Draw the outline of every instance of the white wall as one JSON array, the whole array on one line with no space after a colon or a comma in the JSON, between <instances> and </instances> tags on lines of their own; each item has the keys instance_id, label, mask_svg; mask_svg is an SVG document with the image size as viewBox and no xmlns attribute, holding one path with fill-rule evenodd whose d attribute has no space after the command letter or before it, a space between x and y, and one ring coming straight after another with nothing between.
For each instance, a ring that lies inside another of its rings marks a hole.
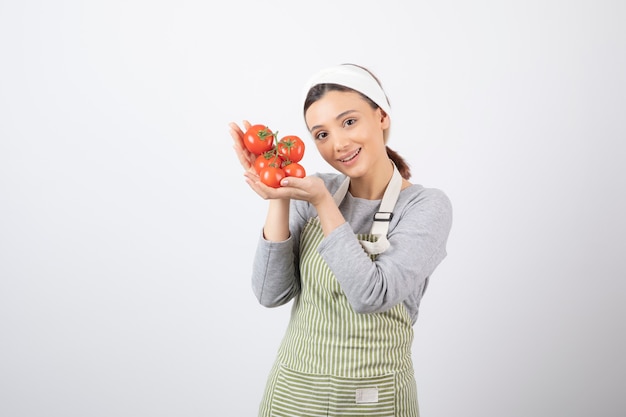
<instances>
[{"instance_id":1,"label":"white wall","mask_svg":"<svg viewBox=\"0 0 626 417\"><path fill-rule=\"evenodd\" d=\"M447 258L434 275L416 325L415 358L423 417L619 416L624 410L626 270L624 252L626 101L626 7L622 1L482 1L400 2L319 0L306 5L293 1L230 1L219 5L205 1L31 1L0 2L0 415L8 417L253 416L288 317L289 307L271 310L258 306L249 286L251 260L266 204L247 188L232 149L226 123L248 118L307 138L299 108L302 84L313 72L327 65L353 61L370 67L382 80L395 108L391 144L412 163L415 182L445 190L453 201L455 217ZM311 145L303 162L309 171L327 170Z\"/></svg>"}]
</instances>

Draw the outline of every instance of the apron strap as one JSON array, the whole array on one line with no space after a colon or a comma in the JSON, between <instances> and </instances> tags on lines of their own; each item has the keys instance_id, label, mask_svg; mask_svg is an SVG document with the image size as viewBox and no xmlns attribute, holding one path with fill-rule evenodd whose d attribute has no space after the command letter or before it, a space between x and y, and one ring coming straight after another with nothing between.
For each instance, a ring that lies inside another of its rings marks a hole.
<instances>
[{"instance_id":1,"label":"apron strap","mask_svg":"<svg viewBox=\"0 0 626 417\"><path fill-rule=\"evenodd\" d=\"M388 249L390 245L387 239L387 233L390 222L393 216L393 210L397 201L402 185L402 178L395 164L393 164L394 171L391 179L385 191L378 211L374 214L371 234L377 237L376 243L362 240L359 241L368 254L374 255L379 254ZM350 182L350 176L346 178L335 193L333 197L337 205L341 203L345 196L348 190Z\"/></svg>"}]
</instances>

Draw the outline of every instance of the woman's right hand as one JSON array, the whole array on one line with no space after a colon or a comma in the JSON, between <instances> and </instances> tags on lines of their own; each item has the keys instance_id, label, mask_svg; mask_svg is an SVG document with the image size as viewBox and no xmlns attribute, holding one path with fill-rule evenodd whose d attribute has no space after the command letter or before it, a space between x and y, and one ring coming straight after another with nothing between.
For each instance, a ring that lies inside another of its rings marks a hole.
<instances>
[{"instance_id":1,"label":"woman's right hand","mask_svg":"<svg viewBox=\"0 0 626 417\"><path fill-rule=\"evenodd\" d=\"M237 124L233 122L229 123L230 133L234 143L233 147L240 163L246 172L251 172L255 174L254 167L254 162L257 156L247 150L243 142L244 133L251 125L250 121L244 120L243 123L243 129Z\"/></svg>"},{"instance_id":2,"label":"woman's right hand","mask_svg":"<svg viewBox=\"0 0 626 417\"><path fill-rule=\"evenodd\" d=\"M245 146L243 140L245 131L250 128L251 124L248 120L243 120L243 130L240 126L233 122L229 123L230 133L234 143L233 146L240 163L244 169L244 177L249 186L260 196L264 199L274 199L289 198L282 196L273 193L274 189L262 183L259 176L254 167L254 163L257 157L254 153L249 151Z\"/></svg>"}]
</instances>

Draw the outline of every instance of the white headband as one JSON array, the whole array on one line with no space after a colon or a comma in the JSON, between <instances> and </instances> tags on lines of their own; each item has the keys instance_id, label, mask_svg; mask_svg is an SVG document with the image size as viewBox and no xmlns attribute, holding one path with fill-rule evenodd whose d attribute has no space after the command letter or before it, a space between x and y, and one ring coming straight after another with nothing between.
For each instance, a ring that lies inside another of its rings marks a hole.
<instances>
[{"instance_id":1,"label":"white headband","mask_svg":"<svg viewBox=\"0 0 626 417\"><path fill-rule=\"evenodd\" d=\"M341 85L352 89L365 95L380 107L387 115L391 116L391 109L385 93L375 78L367 71L355 65L347 64L340 65L324 69L319 72L309 79L305 87L303 103L311 87L316 85L329 83Z\"/></svg>"}]
</instances>

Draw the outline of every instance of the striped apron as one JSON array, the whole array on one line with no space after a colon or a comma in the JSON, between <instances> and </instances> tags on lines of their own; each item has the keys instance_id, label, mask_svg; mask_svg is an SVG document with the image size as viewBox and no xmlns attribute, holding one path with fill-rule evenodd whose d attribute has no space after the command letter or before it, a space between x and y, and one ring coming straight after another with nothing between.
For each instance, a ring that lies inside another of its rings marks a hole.
<instances>
[{"instance_id":1,"label":"striped apron","mask_svg":"<svg viewBox=\"0 0 626 417\"><path fill-rule=\"evenodd\" d=\"M411 318L402 302L384 313L360 314L353 310L334 275L317 251L324 235L318 218L311 218L303 230L301 240L301 292L294 301L290 322L269 376L264 396L261 402L259 417L340 416L417 417L419 413L411 353L413 331ZM360 241L372 243L379 240L380 234L356 235ZM373 260L377 254L370 254Z\"/></svg>"}]
</instances>

